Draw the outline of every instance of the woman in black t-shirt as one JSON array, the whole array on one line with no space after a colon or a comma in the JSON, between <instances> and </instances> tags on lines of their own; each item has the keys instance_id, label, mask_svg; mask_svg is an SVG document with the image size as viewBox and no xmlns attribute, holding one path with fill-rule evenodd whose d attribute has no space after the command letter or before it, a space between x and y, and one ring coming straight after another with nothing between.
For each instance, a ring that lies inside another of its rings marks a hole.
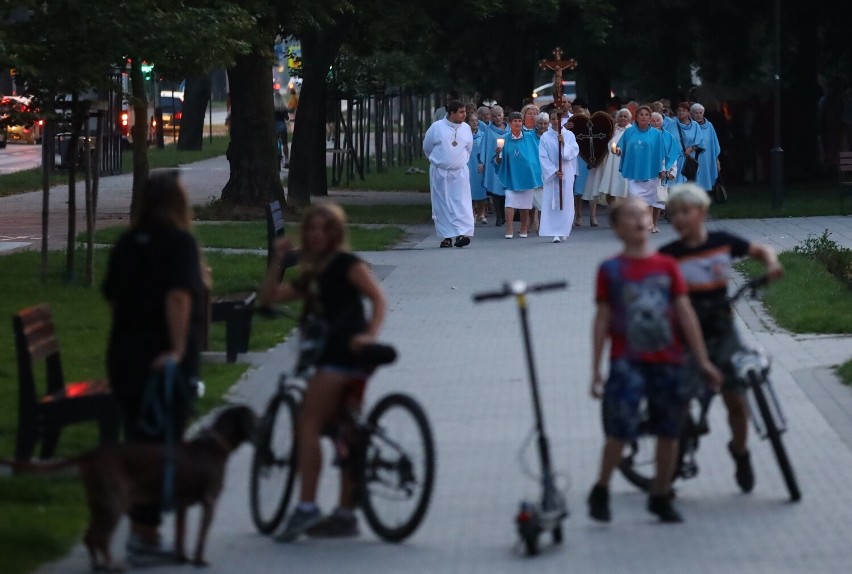
<instances>
[{"instance_id":1,"label":"woman in black t-shirt","mask_svg":"<svg viewBox=\"0 0 852 574\"><path fill-rule=\"evenodd\" d=\"M318 481L322 465L320 438L323 427L334 418L344 404L353 383L364 380L368 375L358 364L359 347L375 341L383 321L386 307L385 297L378 282L365 262L347 250L345 230L345 214L338 204L323 202L308 208L302 221L300 275L295 282L280 282L282 261L290 247L288 240L283 239L277 244L276 261L271 265L260 296L261 304L266 306L279 302L304 299L303 326L318 319L329 328L325 344L316 363L316 372L309 381L299 416L297 432L301 486L300 502L278 540L292 541L303 533L340 536L357 534L357 525L353 512L355 504L353 487L344 472L341 476L340 503L338 509L324 521L315 502ZM371 301L371 316L367 318L362 301L363 296Z\"/></svg>"},{"instance_id":2,"label":"woman in black t-shirt","mask_svg":"<svg viewBox=\"0 0 852 574\"><path fill-rule=\"evenodd\" d=\"M153 436L137 425L147 379L152 371L163 369L168 361L175 362L183 384L194 382L198 375L200 347L198 335L206 320L204 302L205 277L197 244L190 231L191 211L177 171L151 172L142 193L139 207L132 220L130 229L119 238L111 252L102 291L112 310L112 321L107 354L107 369L112 389L122 409L126 442L163 442L163 434ZM158 532L161 510L159 505L141 505L130 509L131 535L128 545L129 555L165 555L169 551L161 545ZM187 400L173 411L174 437L179 440L186 424L192 399L187 393Z\"/></svg>"}]
</instances>

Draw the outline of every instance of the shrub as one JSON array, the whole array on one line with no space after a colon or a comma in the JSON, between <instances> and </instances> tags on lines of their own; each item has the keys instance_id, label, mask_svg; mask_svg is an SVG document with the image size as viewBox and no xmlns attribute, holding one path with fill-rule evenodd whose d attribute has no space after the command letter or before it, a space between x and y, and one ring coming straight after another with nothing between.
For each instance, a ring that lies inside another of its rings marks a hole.
<instances>
[{"instance_id":1,"label":"shrub","mask_svg":"<svg viewBox=\"0 0 852 574\"><path fill-rule=\"evenodd\" d=\"M820 237L809 234L804 241L793 249L794 252L822 263L829 272L852 289L852 249L841 246L829 238L831 234L826 228Z\"/></svg>"}]
</instances>

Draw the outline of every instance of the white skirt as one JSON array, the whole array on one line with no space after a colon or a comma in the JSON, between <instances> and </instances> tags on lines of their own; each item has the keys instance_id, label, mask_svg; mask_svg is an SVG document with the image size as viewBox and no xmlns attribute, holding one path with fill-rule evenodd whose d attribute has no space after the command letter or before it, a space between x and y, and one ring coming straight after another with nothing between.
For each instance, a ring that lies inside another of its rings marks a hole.
<instances>
[{"instance_id":1,"label":"white skirt","mask_svg":"<svg viewBox=\"0 0 852 574\"><path fill-rule=\"evenodd\" d=\"M542 187L533 189L533 206L536 210L541 211L542 209L543 189Z\"/></svg>"},{"instance_id":2,"label":"white skirt","mask_svg":"<svg viewBox=\"0 0 852 574\"><path fill-rule=\"evenodd\" d=\"M628 188L630 195L638 198L642 200L650 206L654 206L654 204L658 203L657 192L660 180L655 178L650 180L628 180Z\"/></svg>"},{"instance_id":3,"label":"white skirt","mask_svg":"<svg viewBox=\"0 0 852 574\"><path fill-rule=\"evenodd\" d=\"M505 207L521 209L532 209L533 203L534 189L516 191L507 189L506 194Z\"/></svg>"}]
</instances>

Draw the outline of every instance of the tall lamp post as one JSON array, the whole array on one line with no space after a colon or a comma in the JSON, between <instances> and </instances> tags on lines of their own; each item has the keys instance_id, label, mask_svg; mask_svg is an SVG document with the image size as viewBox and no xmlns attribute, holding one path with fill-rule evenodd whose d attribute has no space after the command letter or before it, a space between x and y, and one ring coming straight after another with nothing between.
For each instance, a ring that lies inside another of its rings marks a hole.
<instances>
[{"instance_id":1,"label":"tall lamp post","mask_svg":"<svg viewBox=\"0 0 852 574\"><path fill-rule=\"evenodd\" d=\"M781 146L781 0L774 0L774 25L775 43L774 66L774 146L771 152L771 206L773 210L781 209L783 205L783 150Z\"/></svg>"}]
</instances>

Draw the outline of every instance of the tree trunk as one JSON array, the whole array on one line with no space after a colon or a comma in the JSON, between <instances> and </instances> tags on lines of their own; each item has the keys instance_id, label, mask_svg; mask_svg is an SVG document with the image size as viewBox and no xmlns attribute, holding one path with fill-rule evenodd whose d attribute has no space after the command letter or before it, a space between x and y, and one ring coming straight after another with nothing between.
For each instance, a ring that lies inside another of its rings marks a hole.
<instances>
[{"instance_id":1,"label":"tree trunk","mask_svg":"<svg viewBox=\"0 0 852 574\"><path fill-rule=\"evenodd\" d=\"M186 77L179 139L177 145L177 150L201 150L204 136L205 114L211 95L211 82L209 74Z\"/></svg>"},{"instance_id":2,"label":"tree trunk","mask_svg":"<svg viewBox=\"0 0 852 574\"><path fill-rule=\"evenodd\" d=\"M280 167L277 156L273 101L271 62L267 56L254 52L237 58L235 67L228 71L229 77L231 109L231 140L228 147L227 155L231 169L229 181L222 191L222 199L228 203L260 206L274 200L285 201L280 176Z\"/></svg>"},{"instance_id":3,"label":"tree trunk","mask_svg":"<svg viewBox=\"0 0 852 574\"><path fill-rule=\"evenodd\" d=\"M66 151L65 161L68 168L68 225L67 234L65 280L69 283L76 278L75 265L76 206L76 185L78 150L78 146L83 124L87 119L89 102L80 103L78 92L74 91L72 95L72 121L70 139Z\"/></svg>"},{"instance_id":4,"label":"tree trunk","mask_svg":"<svg viewBox=\"0 0 852 574\"><path fill-rule=\"evenodd\" d=\"M40 267L41 281L47 283L48 252L49 220L50 173L54 162L51 156L53 152L54 124L53 120L48 118L45 122L42 134L42 189L43 193L41 219L41 263Z\"/></svg>"},{"instance_id":5,"label":"tree trunk","mask_svg":"<svg viewBox=\"0 0 852 574\"><path fill-rule=\"evenodd\" d=\"M303 82L290 153L290 168L288 180L288 200L291 205L302 207L310 204L310 196L328 196L325 131L327 106L326 76L340 49L343 38L352 20L345 17L332 27L307 33L300 38L302 50L302 74Z\"/></svg>"},{"instance_id":6,"label":"tree trunk","mask_svg":"<svg viewBox=\"0 0 852 574\"><path fill-rule=\"evenodd\" d=\"M148 144L148 102L144 82L144 78L141 68L141 59L133 58L131 64L130 76L134 115L134 123L131 129L133 143L132 147L133 157L133 179L130 211L133 218L139 205L141 195L148 177L149 168L147 148Z\"/></svg>"}]
</instances>

